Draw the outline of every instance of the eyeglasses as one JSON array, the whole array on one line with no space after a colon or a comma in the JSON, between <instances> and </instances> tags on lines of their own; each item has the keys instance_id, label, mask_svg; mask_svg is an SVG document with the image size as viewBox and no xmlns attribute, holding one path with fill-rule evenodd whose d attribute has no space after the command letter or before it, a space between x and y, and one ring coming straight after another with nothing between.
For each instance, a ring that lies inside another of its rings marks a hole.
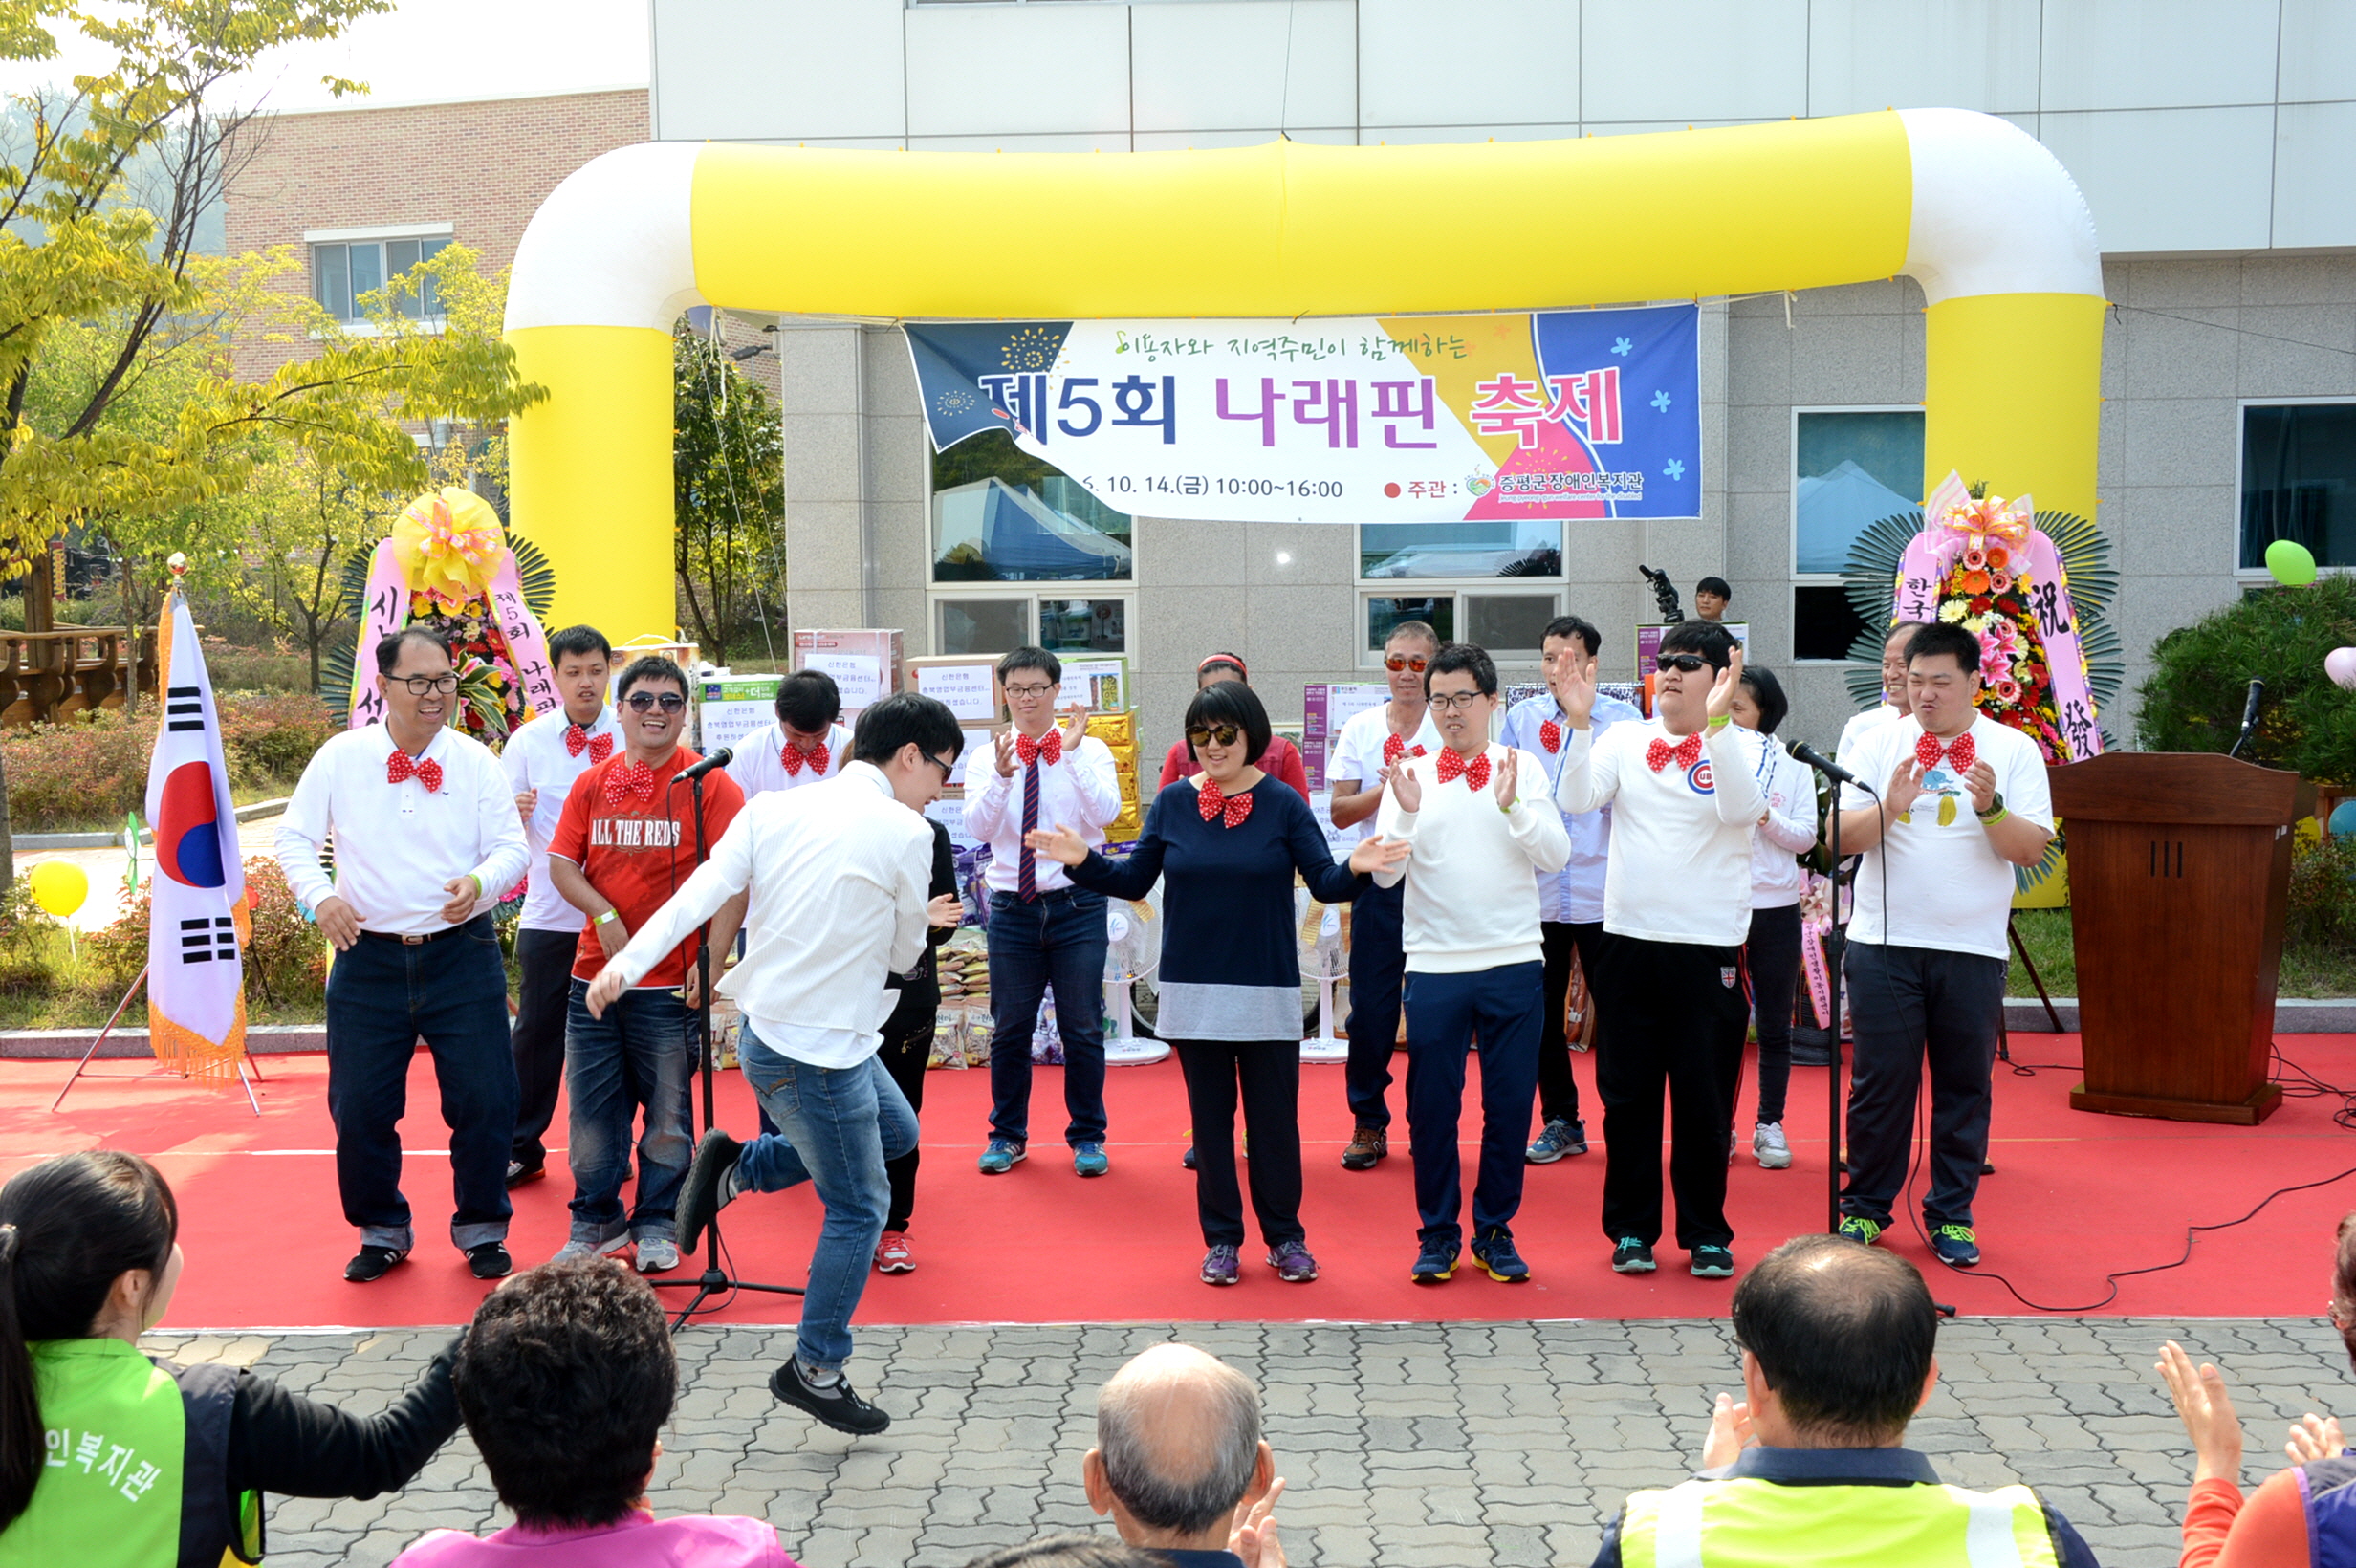
<instances>
[{"instance_id":1,"label":"eyeglasses","mask_svg":"<svg viewBox=\"0 0 2356 1568\"><path fill-rule=\"evenodd\" d=\"M429 694L449 695L458 688L458 679L453 673L437 676L387 677L391 682L404 686L411 694L421 697Z\"/></svg>"},{"instance_id":2,"label":"eyeglasses","mask_svg":"<svg viewBox=\"0 0 2356 1568\"><path fill-rule=\"evenodd\" d=\"M1222 748L1233 746L1241 734L1240 727L1223 724L1212 728L1190 728L1186 732L1186 738L1190 746L1198 748L1214 743Z\"/></svg>"},{"instance_id":3,"label":"eyeglasses","mask_svg":"<svg viewBox=\"0 0 2356 1568\"><path fill-rule=\"evenodd\" d=\"M1486 694L1476 691L1445 695L1434 695L1429 698L1429 706L1443 712L1461 709L1469 711L1472 704Z\"/></svg>"},{"instance_id":4,"label":"eyeglasses","mask_svg":"<svg viewBox=\"0 0 2356 1568\"><path fill-rule=\"evenodd\" d=\"M638 691L630 693L625 702L632 711L644 714L659 706L663 713L671 714L680 712L687 706L687 698L682 694Z\"/></svg>"},{"instance_id":5,"label":"eyeglasses","mask_svg":"<svg viewBox=\"0 0 2356 1568\"><path fill-rule=\"evenodd\" d=\"M1663 654L1656 656L1656 670L1665 673L1673 669L1680 672L1691 673L1703 669L1710 662L1701 656L1688 653Z\"/></svg>"},{"instance_id":6,"label":"eyeglasses","mask_svg":"<svg viewBox=\"0 0 2356 1568\"><path fill-rule=\"evenodd\" d=\"M1420 673L1426 670L1429 661L1423 656L1386 655L1384 662L1385 667L1393 673L1407 670Z\"/></svg>"},{"instance_id":7,"label":"eyeglasses","mask_svg":"<svg viewBox=\"0 0 2356 1568\"><path fill-rule=\"evenodd\" d=\"M1004 688L1005 694L1009 699L1033 699L1046 696L1056 688L1053 685L1025 685L1023 686L1009 686Z\"/></svg>"},{"instance_id":8,"label":"eyeglasses","mask_svg":"<svg viewBox=\"0 0 2356 1568\"><path fill-rule=\"evenodd\" d=\"M927 755L926 759L941 772L945 786L952 776L955 767L955 760L945 761L936 756Z\"/></svg>"}]
</instances>

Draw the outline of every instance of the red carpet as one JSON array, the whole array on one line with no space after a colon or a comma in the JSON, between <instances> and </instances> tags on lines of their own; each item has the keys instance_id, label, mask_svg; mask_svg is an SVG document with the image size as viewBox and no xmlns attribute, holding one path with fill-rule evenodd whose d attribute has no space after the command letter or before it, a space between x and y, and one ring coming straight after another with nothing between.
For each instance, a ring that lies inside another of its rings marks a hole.
<instances>
[{"instance_id":1,"label":"red carpet","mask_svg":"<svg viewBox=\"0 0 2356 1568\"><path fill-rule=\"evenodd\" d=\"M1244 1284L1222 1291L1200 1285L1191 1175L1179 1166L1189 1122L1175 1062L1112 1072L1113 1173L1095 1182L1076 1179L1052 1140L1008 1177L983 1178L973 1168L987 1119L987 1073L933 1072L927 1083L924 1170L911 1237L921 1265L913 1274L873 1279L859 1315L862 1322L1438 1319L1694 1317L1725 1311L1731 1287L1688 1276L1683 1253L1664 1243L1657 1275L1614 1276L1598 1222L1603 1151L1531 1171L1516 1233L1537 1280L1507 1288L1470 1269L1438 1289L1408 1285L1415 1221L1403 1125L1393 1158L1370 1174L1345 1173L1336 1162L1350 1130L1339 1066L1304 1067L1305 1222L1324 1276L1309 1286L1281 1285L1248 1245ZM270 1057L258 1121L239 1094L164 1081L77 1086L60 1116L46 1109L68 1067L47 1061L0 1063L0 1168L76 1147L124 1146L155 1158L180 1193L189 1265L167 1327L404 1326L464 1321L483 1293L446 1240L449 1192L429 1059L421 1055L412 1075L405 1178L423 1245L410 1262L375 1286L345 1285L339 1271L357 1242L337 1206L322 1056ZM1998 1066L1994 1141L1977 1215L1987 1263L1977 1275L1936 1268L1902 1213L1896 1250L1932 1269L1935 1294L1968 1313L2025 1312L1987 1273L2002 1270L2022 1293L2053 1307L2083 1309L2105 1295L2105 1272L2170 1262L2180 1252L2186 1225L2234 1220L2275 1187L2329 1178L2356 1167L2356 1139L2329 1120L2337 1100L2296 1100L2257 1130L2084 1115L2066 1108L2075 1067L2018 1078ZM2105 1313L2123 1316L2312 1315L2324 1297L2333 1223L2356 1203L2352 1179L2278 1200L2252 1223L2198 1241L2189 1267L2127 1280ZM1787 1124L1799 1163L1788 1172L1760 1171L1746 1150L1730 1177L1738 1262L1824 1222L1823 1070L1797 1069ZM731 1250L751 1277L798 1283L819 1211L809 1190L740 1201L727 1214ZM512 1246L523 1264L545 1260L565 1238L570 1180L559 1170L518 1192ZM2356 1036L2288 1036L2292 1059L2328 1083L2356 1082ZM744 1295L718 1316L726 1321L791 1321L795 1298ZM2076 1063L2076 1036L2017 1035L2024 1061ZM722 1123L742 1134L753 1125L749 1093L733 1072L722 1077ZM1060 1073L1041 1070L1040 1125L1059 1122Z\"/></svg>"}]
</instances>

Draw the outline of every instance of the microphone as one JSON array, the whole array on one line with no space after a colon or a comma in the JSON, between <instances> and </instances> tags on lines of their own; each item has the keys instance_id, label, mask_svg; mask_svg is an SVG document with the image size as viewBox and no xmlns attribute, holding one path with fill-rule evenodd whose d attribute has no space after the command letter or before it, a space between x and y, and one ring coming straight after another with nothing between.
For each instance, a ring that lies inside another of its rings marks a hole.
<instances>
[{"instance_id":1,"label":"microphone","mask_svg":"<svg viewBox=\"0 0 2356 1568\"><path fill-rule=\"evenodd\" d=\"M2236 757L2253 734L2261 706L2265 688L2263 679L2252 679L2250 683L2240 728L2236 741L2227 753L2229 758Z\"/></svg>"},{"instance_id":2,"label":"microphone","mask_svg":"<svg viewBox=\"0 0 2356 1568\"><path fill-rule=\"evenodd\" d=\"M673 783L694 780L715 770L723 768L732 761L733 753L731 748L721 748L682 772L674 778Z\"/></svg>"},{"instance_id":3,"label":"microphone","mask_svg":"<svg viewBox=\"0 0 2356 1568\"><path fill-rule=\"evenodd\" d=\"M1833 761L1824 757L1804 742L1795 742L1788 749L1792 757L1838 781L1846 783L1874 794L1871 787Z\"/></svg>"}]
</instances>

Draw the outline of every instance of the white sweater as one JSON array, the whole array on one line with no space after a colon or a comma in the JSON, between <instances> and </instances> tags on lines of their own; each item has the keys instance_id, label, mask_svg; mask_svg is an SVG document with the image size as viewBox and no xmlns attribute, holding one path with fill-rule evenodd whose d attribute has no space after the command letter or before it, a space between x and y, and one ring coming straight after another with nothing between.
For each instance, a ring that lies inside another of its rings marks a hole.
<instances>
[{"instance_id":1,"label":"white sweater","mask_svg":"<svg viewBox=\"0 0 2356 1568\"><path fill-rule=\"evenodd\" d=\"M1404 865L1375 873L1375 880L1386 887L1407 880L1403 904L1403 945L1408 972L1460 973L1542 960L1538 892L1533 873L1558 873L1568 860L1569 841L1560 814L1548 805L1546 766L1536 754L1518 751L1516 798L1511 812L1499 810L1493 781L1476 790L1461 777L1442 785L1437 776L1438 756L1404 760L1401 766L1422 786L1418 811L1401 810L1396 788L1386 791L1377 816L1376 834L1409 842L1412 852ZM1494 771L1512 749L1492 744L1484 753Z\"/></svg>"},{"instance_id":2,"label":"white sweater","mask_svg":"<svg viewBox=\"0 0 2356 1568\"><path fill-rule=\"evenodd\" d=\"M1765 803L1754 771L1755 754L1744 731L1730 723L1704 730L1703 756L1689 770L1671 761L1656 772L1647 765L1647 750L1656 739L1674 747L1682 742L1656 720L1613 725L1599 737L1589 729L1572 731L1556 790L1560 808L1574 813L1613 805L1613 829L1606 873L1603 926L1614 934L1652 941L1735 947L1747 941L1752 904L1752 832Z\"/></svg>"}]
</instances>

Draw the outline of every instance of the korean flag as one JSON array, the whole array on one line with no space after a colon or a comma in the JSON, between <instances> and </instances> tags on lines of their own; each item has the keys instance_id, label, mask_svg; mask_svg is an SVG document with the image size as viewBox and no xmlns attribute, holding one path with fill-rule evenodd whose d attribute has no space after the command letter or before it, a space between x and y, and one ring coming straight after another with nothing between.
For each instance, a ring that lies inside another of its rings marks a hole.
<instances>
[{"instance_id":1,"label":"korean flag","mask_svg":"<svg viewBox=\"0 0 2356 1568\"><path fill-rule=\"evenodd\" d=\"M175 588L166 618L165 686L162 728L153 753L144 809L154 836L148 983L151 1037L158 1059L194 1076L227 1077L244 1051L245 1011L242 991L245 884L213 693L185 597Z\"/></svg>"}]
</instances>

